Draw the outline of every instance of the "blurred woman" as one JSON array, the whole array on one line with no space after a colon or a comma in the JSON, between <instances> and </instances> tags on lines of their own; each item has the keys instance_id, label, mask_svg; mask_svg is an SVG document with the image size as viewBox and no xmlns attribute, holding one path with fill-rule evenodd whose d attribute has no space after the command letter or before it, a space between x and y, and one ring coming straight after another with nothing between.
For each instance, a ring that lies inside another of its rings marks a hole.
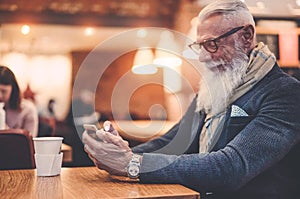
<instances>
[{"instance_id":1,"label":"blurred woman","mask_svg":"<svg viewBox=\"0 0 300 199\"><path fill-rule=\"evenodd\" d=\"M4 66L0 66L0 102L4 102L5 106L6 116L6 122L7 128L19 128L28 130L31 133L32 137L36 137L38 133L38 113L36 108L34 104L30 101L25 99L21 97L20 89L14 74L8 67Z\"/></svg>"}]
</instances>

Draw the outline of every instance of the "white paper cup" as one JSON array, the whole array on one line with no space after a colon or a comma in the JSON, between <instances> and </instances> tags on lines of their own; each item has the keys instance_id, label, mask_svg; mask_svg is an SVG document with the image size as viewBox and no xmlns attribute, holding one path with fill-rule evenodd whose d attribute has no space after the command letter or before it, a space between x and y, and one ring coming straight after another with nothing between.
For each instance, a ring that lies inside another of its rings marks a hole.
<instances>
[{"instance_id":1,"label":"white paper cup","mask_svg":"<svg viewBox=\"0 0 300 199\"><path fill-rule=\"evenodd\" d=\"M37 172L37 176L53 176L60 175L62 163L63 153L59 153L61 154L35 154L35 160Z\"/></svg>"},{"instance_id":2,"label":"white paper cup","mask_svg":"<svg viewBox=\"0 0 300 199\"><path fill-rule=\"evenodd\" d=\"M61 148L63 137L37 137L33 138L35 153L38 154L59 154L61 150Z\"/></svg>"}]
</instances>

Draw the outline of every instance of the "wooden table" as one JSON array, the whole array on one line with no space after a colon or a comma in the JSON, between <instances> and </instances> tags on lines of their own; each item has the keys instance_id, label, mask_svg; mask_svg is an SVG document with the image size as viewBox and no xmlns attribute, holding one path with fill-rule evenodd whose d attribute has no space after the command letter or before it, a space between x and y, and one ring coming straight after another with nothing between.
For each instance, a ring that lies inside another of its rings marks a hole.
<instances>
[{"instance_id":1,"label":"wooden table","mask_svg":"<svg viewBox=\"0 0 300 199\"><path fill-rule=\"evenodd\" d=\"M200 199L199 193L180 185L172 184L141 184L137 182L130 182L112 177L104 171L99 170L95 167L80 167L76 168L62 168L61 175L52 177L36 177L36 169L28 170L4 170L0 171L0 198L3 199L9 198L18 199L64 199L88 199L117 198L171 198Z\"/></svg>"}]
</instances>

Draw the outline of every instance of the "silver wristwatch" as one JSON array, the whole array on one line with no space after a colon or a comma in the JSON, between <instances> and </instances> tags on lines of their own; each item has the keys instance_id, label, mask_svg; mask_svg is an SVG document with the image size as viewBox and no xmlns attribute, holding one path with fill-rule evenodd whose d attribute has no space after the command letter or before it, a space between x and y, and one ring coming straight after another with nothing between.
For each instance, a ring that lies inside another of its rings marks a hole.
<instances>
[{"instance_id":1,"label":"silver wristwatch","mask_svg":"<svg viewBox=\"0 0 300 199\"><path fill-rule=\"evenodd\" d=\"M134 179L139 177L140 169L140 155L134 154L133 154L132 158L127 167L127 173L128 177L133 178L134 178Z\"/></svg>"}]
</instances>

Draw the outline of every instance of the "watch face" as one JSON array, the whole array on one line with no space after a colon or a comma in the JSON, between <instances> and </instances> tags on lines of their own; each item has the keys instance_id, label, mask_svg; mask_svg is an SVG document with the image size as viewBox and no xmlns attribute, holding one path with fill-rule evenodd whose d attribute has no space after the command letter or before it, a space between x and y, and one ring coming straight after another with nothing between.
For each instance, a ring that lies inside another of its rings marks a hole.
<instances>
[{"instance_id":1,"label":"watch face","mask_svg":"<svg viewBox=\"0 0 300 199\"><path fill-rule=\"evenodd\" d=\"M132 177L137 177L139 173L139 167L136 165L130 165L128 170L128 174Z\"/></svg>"}]
</instances>

